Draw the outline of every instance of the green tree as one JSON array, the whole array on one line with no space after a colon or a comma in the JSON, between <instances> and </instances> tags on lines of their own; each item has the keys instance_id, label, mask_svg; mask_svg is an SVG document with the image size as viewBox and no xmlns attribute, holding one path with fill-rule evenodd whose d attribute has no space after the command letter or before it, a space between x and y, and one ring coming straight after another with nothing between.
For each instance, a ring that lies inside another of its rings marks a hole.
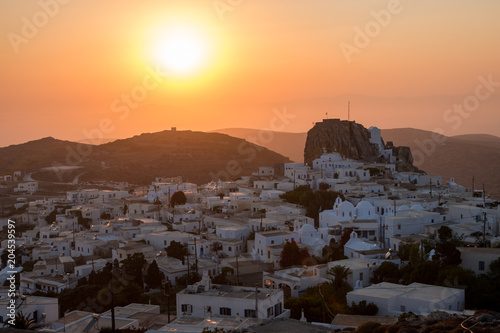
<instances>
[{"instance_id":1,"label":"green tree","mask_svg":"<svg viewBox=\"0 0 500 333\"><path fill-rule=\"evenodd\" d=\"M297 187L292 191L287 192L279 196L283 199L290 203L297 204L301 204L301 196L308 192L312 192L311 188L310 187L305 185L302 185Z\"/></svg>"},{"instance_id":2,"label":"green tree","mask_svg":"<svg viewBox=\"0 0 500 333\"><path fill-rule=\"evenodd\" d=\"M344 228L344 230L341 236L340 242L342 247L344 247L346 243L350 240L351 234L354 230L352 227L346 227L348 228Z\"/></svg>"},{"instance_id":3,"label":"green tree","mask_svg":"<svg viewBox=\"0 0 500 333\"><path fill-rule=\"evenodd\" d=\"M446 265L458 265L462 262L461 258L461 254L454 244L450 242L443 242L445 243L440 243L436 245L435 254L432 259L435 260L442 261Z\"/></svg>"},{"instance_id":4,"label":"green tree","mask_svg":"<svg viewBox=\"0 0 500 333\"><path fill-rule=\"evenodd\" d=\"M57 209L53 209L45 218L45 222L46 220L47 224L51 224L55 222L56 220L56 216L58 213Z\"/></svg>"},{"instance_id":5,"label":"green tree","mask_svg":"<svg viewBox=\"0 0 500 333\"><path fill-rule=\"evenodd\" d=\"M174 207L178 205L184 205L187 201L186 195L181 191L176 191L172 196L170 202L170 206L173 207Z\"/></svg>"},{"instance_id":6,"label":"green tree","mask_svg":"<svg viewBox=\"0 0 500 333\"><path fill-rule=\"evenodd\" d=\"M409 260L411 265L414 266L418 265L421 261L420 246L419 244L413 244L410 249L409 256Z\"/></svg>"},{"instance_id":7,"label":"green tree","mask_svg":"<svg viewBox=\"0 0 500 333\"><path fill-rule=\"evenodd\" d=\"M441 226L438 230L438 236L440 240L445 241L446 241L452 238L452 229L447 226Z\"/></svg>"},{"instance_id":8,"label":"green tree","mask_svg":"<svg viewBox=\"0 0 500 333\"><path fill-rule=\"evenodd\" d=\"M162 273L159 269L156 260L153 260L151 264L148 267L146 275L144 280L147 285L152 288L158 288L161 286L161 282L163 278L163 274Z\"/></svg>"},{"instance_id":9,"label":"green tree","mask_svg":"<svg viewBox=\"0 0 500 333\"><path fill-rule=\"evenodd\" d=\"M372 282L375 283L387 282L394 283L399 283L399 281L402 277L402 274L397 264L390 262L384 262L378 267L374 270L373 275Z\"/></svg>"},{"instance_id":10,"label":"green tree","mask_svg":"<svg viewBox=\"0 0 500 333\"><path fill-rule=\"evenodd\" d=\"M349 308L349 313L353 315L357 315L374 316L378 313L378 306L373 303L372 302L367 304L367 300L363 300L357 304L353 302Z\"/></svg>"},{"instance_id":11,"label":"green tree","mask_svg":"<svg viewBox=\"0 0 500 333\"><path fill-rule=\"evenodd\" d=\"M112 218L111 214L107 212L103 212L100 217L100 219L105 220L111 220Z\"/></svg>"},{"instance_id":12,"label":"green tree","mask_svg":"<svg viewBox=\"0 0 500 333\"><path fill-rule=\"evenodd\" d=\"M425 261L420 263L415 267L411 273L409 283L416 282L427 284L434 284L438 277L439 272L441 267L439 262L435 261Z\"/></svg>"},{"instance_id":13,"label":"green tree","mask_svg":"<svg viewBox=\"0 0 500 333\"><path fill-rule=\"evenodd\" d=\"M309 251L305 248L300 249L293 238L291 242L286 242L280 255L280 267L284 268L296 265L303 265L308 263L306 259L310 257Z\"/></svg>"},{"instance_id":14,"label":"green tree","mask_svg":"<svg viewBox=\"0 0 500 333\"><path fill-rule=\"evenodd\" d=\"M190 272L189 274L185 274L178 278L176 278L176 281L178 285L184 286L191 285L195 283L200 281L202 279L201 275L195 272Z\"/></svg>"},{"instance_id":15,"label":"green tree","mask_svg":"<svg viewBox=\"0 0 500 333\"><path fill-rule=\"evenodd\" d=\"M490 269L489 276L493 278L493 279L497 279L500 280L500 258L498 258L490 263L489 268Z\"/></svg>"},{"instance_id":16,"label":"green tree","mask_svg":"<svg viewBox=\"0 0 500 333\"><path fill-rule=\"evenodd\" d=\"M187 246L179 242L175 241L171 241L170 245L166 248L166 252L169 257L171 257L184 261L184 257L188 255L188 250Z\"/></svg>"},{"instance_id":17,"label":"green tree","mask_svg":"<svg viewBox=\"0 0 500 333\"><path fill-rule=\"evenodd\" d=\"M344 196L338 192L323 189L313 192L309 186L302 185L298 187L294 190L281 195L280 197L290 203L298 204L306 208L306 216L313 218L317 221L319 216L319 212L327 209L331 209L337 197L341 197L344 201Z\"/></svg>"},{"instance_id":18,"label":"green tree","mask_svg":"<svg viewBox=\"0 0 500 333\"><path fill-rule=\"evenodd\" d=\"M225 285L229 284L228 275L234 273L234 269L229 267L224 267L223 269L222 267L221 273L217 275L212 278L212 283L217 284L221 284Z\"/></svg>"},{"instance_id":19,"label":"green tree","mask_svg":"<svg viewBox=\"0 0 500 333\"><path fill-rule=\"evenodd\" d=\"M36 318L31 318L31 314L24 314L22 310L21 310L16 314L15 319L15 324L13 327L17 329L24 329L28 330L33 328L34 324L36 324Z\"/></svg>"},{"instance_id":20,"label":"green tree","mask_svg":"<svg viewBox=\"0 0 500 333\"><path fill-rule=\"evenodd\" d=\"M343 288L343 286L348 282L346 282L348 277L351 273L350 269L344 266L340 265L336 265L329 270L328 273L334 276L334 278L332 282L332 285L337 289Z\"/></svg>"},{"instance_id":21,"label":"green tree","mask_svg":"<svg viewBox=\"0 0 500 333\"><path fill-rule=\"evenodd\" d=\"M413 244L404 243L400 243L398 253L399 258L400 256L401 261L409 261L410 259L410 252L412 245Z\"/></svg>"},{"instance_id":22,"label":"green tree","mask_svg":"<svg viewBox=\"0 0 500 333\"><path fill-rule=\"evenodd\" d=\"M143 269L146 263L146 260L143 253L135 253L132 255L128 255L126 259L122 260L121 271L127 275L133 277L132 281L142 288L143 284Z\"/></svg>"},{"instance_id":23,"label":"green tree","mask_svg":"<svg viewBox=\"0 0 500 333\"><path fill-rule=\"evenodd\" d=\"M322 182L318 185L319 190L328 190L331 186L329 184Z\"/></svg>"}]
</instances>

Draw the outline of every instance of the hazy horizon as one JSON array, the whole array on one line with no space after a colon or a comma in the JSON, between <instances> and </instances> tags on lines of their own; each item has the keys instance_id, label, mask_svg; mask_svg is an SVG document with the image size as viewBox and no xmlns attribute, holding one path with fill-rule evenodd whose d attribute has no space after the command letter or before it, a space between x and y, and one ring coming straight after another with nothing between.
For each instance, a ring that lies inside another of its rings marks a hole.
<instances>
[{"instance_id":1,"label":"hazy horizon","mask_svg":"<svg viewBox=\"0 0 500 333\"><path fill-rule=\"evenodd\" d=\"M377 1L319 0L311 4L295 0L257 1L212 1L148 0L137 3L55 0L22 1L6 0L0 4L0 30L4 37L0 41L0 61L5 65L0 80L0 108L2 112L0 147L50 136L76 142L87 137L124 138L146 132L156 132L171 128L211 131L215 128L243 127L291 132L307 132L314 123L327 117L347 119L347 102L351 103L350 118L367 127L392 128L408 127L440 132L448 136L464 134L487 134L500 136L500 66L500 45L498 41L500 2L485 0L474 2L450 0L420 1L401 0ZM277 125L272 122L277 112L285 115L284 122Z\"/></svg>"},{"instance_id":2,"label":"hazy horizon","mask_svg":"<svg viewBox=\"0 0 500 333\"><path fill-rule=\"evenodd\" d=\"M92 140L87 139L83 138L72 140L65 138L55 136L51 135L43 137L36 138L31 140L27 140L22 142L9 144L4 146L0 146L0 148L4 148L9 146L21 144L31 141L35 141L50 137L51 137L57 140L74 142L79 143L95 144L96 145L108 143L113 141L126 139L143 134L152 133L156 133L168 130L171 130L171 128L167 128L159 131L150 132L146 132L136 133L129 136L121 137L107 137L102 139L100 143L95 143L91 142ZM267 129L252 128L238 127L227 127L225 128L220 128L208 130L204 131L205 130L182 129L176 128L177 131L191 131L195 132L218 133L219 131L230 130L237 130L262 131L266 131ZM420 131L424 131L433 132L431 131L417 128L409 127L399 127L395 128L380 128L382 131L387 130L394 130L407 129ZM450 135L450 137L460 136L475 135L490 135L496 138L500 139L500 136L484 133L464 133L462 134ZM298 132L274 131L274 132L286 134L307 134L308 131ZM364 123L363 125L366 127Z\"/></svg>"}]
</instances>

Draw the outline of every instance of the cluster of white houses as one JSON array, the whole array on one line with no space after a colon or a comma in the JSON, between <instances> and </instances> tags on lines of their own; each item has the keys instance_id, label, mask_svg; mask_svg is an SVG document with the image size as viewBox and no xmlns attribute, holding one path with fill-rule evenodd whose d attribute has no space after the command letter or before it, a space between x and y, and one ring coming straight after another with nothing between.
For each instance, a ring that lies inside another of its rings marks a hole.
<instances>
[{"instance_id":1,"label":"cluster of white houses","mask_svg":"<svg viewBox=\"0 0 500 333\"><path fill-rule=\"evenodd\" d=\"M196 263L196 268L203 277L202 281L177 294L177 317L203 318L234 317L241 321L285 317L290 314L283 306L286 295L299 296L309 287L331 279L328 270L338 264L350 269L349 283L355 290L348 295L348 302L365 300L377 304L381 315L398 315L405 312L424 313L437 309L460 311L464 309L464 292L457 289L417 284L405 286L384 283L376 285L369 283L374 270L386 261L402 264L397 256L386 254L396 253L400 245L412 239L436 238L439 227L446 225L458 236L471 243L475 242L479 233L492 242L498 242L500 209L481 193L456 184L453 179L446 183L440 176L397 171L392 150L384 149L378 128L371 128L372 143L380 146L380 153L390 162L382 164L369 164L348 159L335 152L325 153L310 166L302 163L285 163L281 168L263 167L251 175L232 182L216 180L201 186L185 182L180 178L157 178L145 192L138 191L87 189L67 192L65 196L32 201L20 201L15 206L26 210L15 217L16 221L33 224L35 228L26 232L16 240L23 262L34 261L33 271L20 273L20 293L28 295L36 291L56 292L76 286L79 279L115 260L122 260L136 253L142 253L150 264L155 259L165 278L174 283ZM334 240L338 242L346 230L354 230L344 248L346 259L321 265L310 264L280 270L279 261L284 244L293 241L316 256L321 256L324 247ZM343 194L345 200L338 198L332 207L323 207L318 221L306 216L306 210L300 206L284 202L279 196L302 185L317 189L324 186ZM243 273L263 273L260 288L212 285L210 279L221 272L224 267L238 268ZM489 264L500 256L498 249L462 248L462 265L480 274L488 272ZM183 260L167 257L165 249L174 241L187 245L189 256ZM34 307L31 313L39 321L54 322L53 329L61 330L60 322L48 306L44 311ZM169 207L171 196L178 191L184 192L188 202L174 208ZM38 182L19 183L15 191L33 193L38 189ZM46 224L46 217L55 214L52 224ZM7 241L2 241L1 248L7 248ZM134 321L124 320L125 326ZM4 281L8 274L0 274Z\"/></svg>"}]
</instances>

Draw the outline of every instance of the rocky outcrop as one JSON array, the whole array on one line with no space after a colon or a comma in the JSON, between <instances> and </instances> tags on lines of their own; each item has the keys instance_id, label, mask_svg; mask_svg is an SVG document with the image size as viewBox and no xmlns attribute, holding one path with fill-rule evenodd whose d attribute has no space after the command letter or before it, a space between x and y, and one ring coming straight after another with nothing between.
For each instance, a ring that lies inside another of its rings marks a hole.
<instances>
[{"instance_id":1,"label":"rocky outcrop","mask_svg":"<svg viewBox=\"0 0 500 333\"><path fill-rule=\"evenodd\" d=\"M386 144L386 148L392 149L392 154L396 159L396 164L399 171L421 171L413 165L413 158L410 147L402 146L394 146L392 142L390 141Z\"/></svg>"},{"instance_id":2,"label":"rocky outcrop","mask_svg":"<svg viewBox=\"0 0 500 333\"><path fill-rule=\"evenodd\" d=\"M378 147L370 142L370 132L363 126L354 122L346 121L342 121L338 119L326 119L321 122L317 122L313 128L308 131L304 153L304 160L308 165L312 165L312 161L322 155L324 151L329 152L339 152L343 157L358 160L371 161L375 161L379 154Z\"/></svg>"},{"instance_id":3,"label":"rocky outcrop","mask_svg":"<svg viewBox=\"0 0 500 333\"><path fill-rule=\"evenodd\" d=\"M364 126L353 121L348 121L337 119L325 119L321 122L317 122L313 128L308 132L304 151L304 162L311 166L314 159L318 158L325 152L339 152L343 157L368 162L387 162L380 154L378 145L370 142L371 134ZM400 171L417 171L418 169L413 166L413 158L409 147L395 147L390 143L384 147L392 150L394 155L397 159L397 169Z\"/></svg>"}]
</instances>

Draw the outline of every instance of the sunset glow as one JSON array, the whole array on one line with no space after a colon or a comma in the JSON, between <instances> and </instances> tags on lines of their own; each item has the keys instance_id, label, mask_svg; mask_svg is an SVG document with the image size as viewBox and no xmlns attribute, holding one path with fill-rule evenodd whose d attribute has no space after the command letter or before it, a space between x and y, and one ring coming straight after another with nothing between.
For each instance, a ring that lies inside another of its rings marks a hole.
<instances>
[{"instance_id":1,"label":"sunset glow","mask_svg":"<svg viewBox=\"0 0 500 333\"><path fill-rule=\"evenodd\" d=\"M158 34L159 36L153 47L153 56L155 61L164 67L170 74L182 76L192 74L199 70L204 66L208 65L209 59L209 50L208 41L198 32L193 29L182 27L176 27Z\"/></svg>"},{"instance_id":2,"label":"sunset glow","mask_svg":"<svg viewBox=\"0 0 500 333\"><path fill-rule=\"evenodd\" d=\"M174 126L179 129L208 131L228 127L270 128L274 109L286 109L296 117L280 130L288 132L307 132L314 123L327 117L347 119L347 101L351 102L351 119L363 124L383 128L412 127L430 130L440 129L447 135L474 133L500 134L500 89L497 84L500 80L500 45L498 41L500 1L485 1L476 2L448 0L424 1L395 0L383 1L319 0L315 2L292 0L263 1L145 0L140 3L119 1L5 0L0 5L0 60L4 67L0 78L1 146L52 136L62 139L81 141L105 119L111 119L115 127L103 137L109 139L125 138L145 132L161 131ZM489 77L492 82L483 89L491 95L465 114L454 111L454 104L461 105ZM126 117L113 111L116 100L130 109ZM129 93L136 97L128 104L126 97ZM157 78L151 71L162 71Z\"/></svg>"}]
</instances>

